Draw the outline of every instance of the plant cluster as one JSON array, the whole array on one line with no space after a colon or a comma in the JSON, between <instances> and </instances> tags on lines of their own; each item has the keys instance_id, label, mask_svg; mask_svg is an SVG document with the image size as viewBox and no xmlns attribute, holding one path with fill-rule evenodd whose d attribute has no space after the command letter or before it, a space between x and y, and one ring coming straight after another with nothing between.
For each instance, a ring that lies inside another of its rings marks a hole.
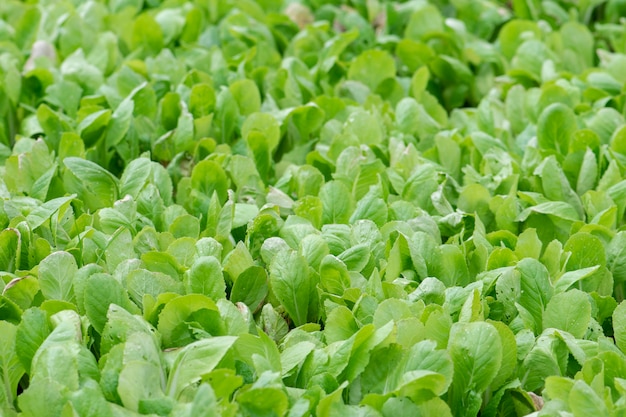
<instances>
[{"instance_id":1,"label":"plant cluster","mask_svg":"<svg viewBox=\"0 0 626 417\"><path fill-rule=\"evenodd\" d=\"M341 0L1 0L0 9L0 415L9 417L256 416L362 416L626 416L626 35L625 0Z\"/></svg>"}]
</instances>

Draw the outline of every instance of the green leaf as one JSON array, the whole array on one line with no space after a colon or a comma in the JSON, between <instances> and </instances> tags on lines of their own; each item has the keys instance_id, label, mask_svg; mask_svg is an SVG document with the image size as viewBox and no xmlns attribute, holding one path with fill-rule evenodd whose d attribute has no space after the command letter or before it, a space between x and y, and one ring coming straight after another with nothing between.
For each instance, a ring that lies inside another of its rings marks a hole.
<instances>
[{"instance_id":1,"label":"green leaf","mask_svg":"<svg viewBox=\"0 0 626 417\"><path fill-rule=\"evenodd\" d=\"M253 150L259 147L259 145L253 143L262 137L266 142L268 151L271 155L274 149L278 146L280 138L280 127L278 121L272 116L266 113L261 113L257 112L249 115L244 123L242 127L242 137L246 140ZM253 137L249 136L254 132L260 134Z\"/></svg>"},{"instance_id":2,"label":"green leaf","mask_svg":"<svg viewBox=\"0 0 626 417\"><path fill-rule=\"evenodd\" d=\"M622 352L626 352L626 302L622 301L617 307L614 311L612 316L613 320L613 325L615 337L615 342Z\"/></svg>"},{"instance_id":3,"label":"green leaf","mask_svg":"<svg viewBox=\"0 0 626 417\"><path fill-rule=\"evenodd\" d=\"M204 295L198 294L189 294L182 296L177 296L168 301L158 315L158 324L157 328L162 337L164 346L171 347L176 347L185 345L192 342L196 339L195 335L198 331L205 332L214 336L220 335L223 331L223 323L220 317L217 306L214 301Z\"/></svg>"},{"instance_id":4,"label":"green leaf","mask_svg":"<svg viewBox=\"0 0 626 417\"><path fill-rule=\"evenodd\" d=\"M525 32L533 33L536 37L540 35L540 30L537 23L529 20L513 19L505 24L499 32L498 35L498 40L503 53L510 60L515 54L517 49L525 39L521 35Z\"/></svg>"},{"instance_id":5,"label":"green leaf","mask_svg":"<svg viewBox=\"0 0 626 417\"><path fill-rule=\"evenodd\" d=\"M27 390L19 396L18 401L19 408L24 416L33 417L49 414L57 415L61 415L67 400L66 388L56 381L48 378L42 379L30 384Z\"/></svg>"},{"instance_id":6,"label":"green leaf","mask_svg":"<svg viewBox=\"0 0 626 417\"><path fill-rule=\"evenodd\" d=\"M575 417L582 416L586 416L595 415L600 416L609 415L609 412L602 398L598 396L594 390L583 381L576 381L573 386L569 394L569 404Z\"/></svg>"},{"instance_id":7,"label":"green leaf","mask_svg":"<svg viewBox=\"0 0 626 417\"><path fill-rule=\"evenodd\" d=\"M519 306L526 310L532 318L531 326L539 334L542 328L544 311L553 293L552 287L550 283L548 272L544 265L533 259L527 258L520 261L516 267L520 274L520 295L518 300Z\"/></svg>"},{"instance_id":8,"label":"green leaf","mask_svg":"<svg viewBox=\"0 0 626 417\"><path fill-rule=\"evenodd\" d=\"M160 26L150 14L145 13L140 15L135 20L132 29L132 45L133 49L140 47L148 54L156 55L160 52L164 45L163 33Z\"/></svg>"},{"instance_id":9,"label":"green leaf","mask_svg":"<svg viewBox=\"0 0 626 417\"><path fill-rule=\"evenodd\" d=\"M15 339L15 346L17 355L26 372L30 373L32 360L40 346L51 332L51 330L47 315L43 311L35 307L27 310L23 313L21 321L17 328Z\"/></svg>"},{"instance_id":10,"label":"green leaf","mask_svg":"<svg viewBox=\"0 0 626 417\"><path fill-rule=\"evenodd\" d=\"M311 342L304 341L299 343L284 350L281 354L281 358L282 374L284 378L287 375L292 371L305 360L308 355L315 349L316 345Z\"/></svg>"},{"instance_id":11,"label":"green leaf","mask_svg":"<svg viewBox=\"0 0 626 417\"><path fill-rule=\"evenodd\" d=\"M263 332L258 332L258 336L248 334L244 334L239 337L233 348L236 353L236 357L250 366L255 366L255 368L264 368L258 371L269 370L278 374L282 368L280 360L280 353L277 347L276 342L271 339ZM270 304L266 306L271 308Z\"/></svg>"},{"instance_id":12,"label":"green leaf","mask_svg":"<svg viewBox=\"0 0 626 417\"><path fill-rule=\"evenodd\" d=\"M118 181L110 172L90 161L74 157L69 157L64 160L66 169L64 176L66 191L77 194L89 210L94 211L103 207L110 207L118 197Z\"/></svg>"},{"instance_id":13,"label":"green leaf","mask_svg":"<svg viewBox=\"0 0 626 417\"><path fill-rule=\"evenodd\" d=\"M322 186L319 196L323 204L322 221L323 224L341 223L347 223L352 213L354 204L349 189L342 183L338 181L330 181Z\"/></svg>"},{"instance_id":14,"label":"green leaf","mask_svg":"<svg viewBox=\"0 0 626 417\"><path fill-rule=\"evenodd\" d=\"M153 364L143 361L131 361L124 365L119 375L118 390L120 397L125 408L133 411L141 409L143 403L155 399L162 398L161 376L160 369Z\"/></svg>"},{"instance_id":15,"label":"green leaf","mask_svg":"<svg viewBox=\"0 0 626 417\"><path fill-rule=\"evenodd\" d=\"M87 148L94 146L102 137L111 119L112 114L110 110L101 110L88 115L80 122L77 129Z\"/></svg>"},{"instance_id":16,"label":"green leaf","mask_svg":"<svg viewBox=\"0 0 626 417\"><path fill-rule=\"evenodd\" d=\"M546 308L543 318L543 327L548 328L552 327L569 332L576 338L582 339L586 332L591 320L591 306L588 295L580 290L573 289L566 292L557 294L551 298Z\"/></svg>"},{"instance_id":17,"label":"green leaf","mask_svg":"<svg viewBox=\"0 0 626 417\"><path fill-rule=\"evenodd\" d=\"M352 335L358 331L359 326L352 312L346 306L338 306L327 314L324 333L325 339L328 344L349 339Z\"/></svg>"},{"instance_id":18,"label":"green leaf","mask_svg":"<svg viewBox=\"0 0 626 417\"><path fill-rule=\"evenodd\" d=\"M39 284L43 295L47 298L74 302L74 296L73 283L74 277L78 270L76 262L73 256L66 252L61 251L53 253L40 262L39 269Z\"/></svg>"},{"instance_id":19,"label":"green leaf","mask_svg":"<svg viewBox=\"0 0 626 417\"><path fill-rule=\"evenodd\" d=\"M191 185L193 189L198 191L208 198L212 196L215 191L222 205L227 199L228 180L222 167L214 161L208 160L204 160L197 164L193 169L191 176Z\"/></svg>"},{"instance_id":20,"label":"green leaf","mask_svg":"<svg viewBox=\"0 0 626 417\"><path fill-rule=\"evenodd\" d=\"M458 323L454 325L451 332L448 350L454 364L454 377L450 394L453 409L459 410L464 416L476 415L480 402L476 403L471 397L485 391L497 374L502 362L502 346L497 329L488 323L480 322L471 323Z\"/></svg>"},{"instance_id":21,"label":"green leaf","mask_svg":"<svg viewBox=\"0 0 626 417\"><path fill-rule=\"evenodd\" d=\"M555 293L559 293L568 290L571 286L580 281L590 276L594 273L599 270L599 266L590 267L578 270L565 272L557 281L554 286Z\"/></svg>"},{"instance_id":22,"label":"green leaf","mask_svg":"<svg viewBox=\"0 0 626 417\"><path fill-rule=\"evenodd\" d=\"M268 294L269 288L269 283L267 273L264 268L257 266L251 266L242 272L237 278L232 287L230 299L233 303L241 302L247 305L253 313L260 309Z\"/></svg>"},{"instance_id":23,"label":"green leaf","mask_svg":"<svg viewBox=\"0 0 626 417\"><path fill-rule=\"evenodd\" d=\"M140 307L143 307L143 300L146 295L156 298L163 293L170 293L183 294L183 287L182 283L165 274L158 272L153 272L143 269L136 269L128 273L125 280L125 285L131 300Z\"/></svg>"},{"instance_id":24,"label":"green leaf","mask_svg":"<svg viewBox=\"0 0 626 417\"><path fill-rule=\"evenodd\" d=\"M71 195L71 196L55 198L47 201L30 212L26 218L30 228L33 230L44 224L48 220L63 207L66 207L77 195Z\"/></svg>"},{"instance_id":25,"label":"green leaf","mask_svg":"<svg viewBox=\"0 0 626 417\"><path fill-rule=\"evenodd\" d=\"M2 335L2 339L0 342L0 373L3 383L1 386L3 391L0 395L0 400L5 400L0 402L3 408L7 406L13 408L13 402L17 396L17 388L20 380L25 371L18 357L16 350L16 336L17 326L5 321L0 321L0 332Z\"/></svg>"},{"instance_id":26,"label":"green leaf","mask_svg":"<svg viewBox=\"0 0 626 417\"><path fill-rule=\"evenodd\" d=\"M213 370L236 341L237 337L227 336L220 336L201 340L188 345L181 349L177 354L172 365L167 382L166 393L176 399L184 389L199 382L202 376Z\"/></svg>"},{"instance_id":27,"label":"green leaf","mask_svg":"<svg viewBox=\"0 0 626 417\"><path fill-rule=\"evenodd\" d=\"M37 109L37 118L43 130L46 134L46 141L51 145L53 149L58 149L62 135L62 133L70 130L67 121L45 104L41 104Z\"/></svg>"},{"instance_id":28,"label":"green leaf","mask_svg":"<svg viewBox=\"0 0 626 417\"><path fill-rule=\"evenodd\" d=\"M188 293L195 293L205 295L214 300L225 298L225 284L221 266L218 260L213 257L199 257L193 264L187 273L185 279L185 286Z\"/></svg>"},{"instance_id":29,"label":"green leaf","mask_svg":"<svg viewBox=\"0 0 626 417\"><path fill-rule=\"evenodd\" d=\"M92 380L88 380L85 385L78 391L73 394L71 400L72 406L79 415L87 417L112 417L113 415L110 405L106 400L97 382Z\"/></svg>"},{"instance_id":30,"label":"green leaf","mask_svg":"<svg viewBox=\"0 0 626 417\"><path fill-rule=\"evenodd\" d=\"M249 415L285 415L289 406L288 398L284 391L277 388L271 388L257 388L246 391L237 396L237 400L243 410Z\"/></svg>"},{"instance_id":31,"label":"green leaf","mask_svg":"<svg viewBox=\"0 0 626 417\"><path fill-rule=\"evenodd\" d=\"M444 376L435 372L424 370L416 370L405 373L400 380L400 386L398 390L398 394L412 399L416 403L420 403L443 394L446 390L448 385Z\"/></svg>"},{"instance_id":32,"label":"green leaf","mask_svg":"<svg viewBox=\"0 0 626 417\"><path fill-rule=\"evenodd\" d=\"M260 111L261 105L261 96L257 86L252 80L246 79L242 79L231 84L229 88L235 100L237 101L241 115L248 116Z\"/></svg>"},{"instance_id":33,"label":"green leaf","mask_svg":"<svg viewBox=\"0 0 626 417\"><path fill-rule=\"evenodd\" d=\"M0 234L0 270L9 272L19 268L20 253L21 249L21 243L20 234L17 229L4 229Z\"/></svg>"},{"instance_id":34,"label":"green leaf","mask_svg":"<svg viewBox=\"0 0 626 417\"><path fill-rule=\"evenodd\" d=\"M415 40L419 40L426 35L436 32L442 31L444 27L443 19L438 9L432 5L424 5L412 13L407 26L405 30L404 37Z\"/></svg>"},{"instance_id":35,"label":"green leaf","mask_svg":"<svg viewBox=\"0 0 626 417\"><path fill-rule=\"evenodd\" d=\"M550 334L546 334L540 336L525 357L521 369L527 376L524 382L523 387L527 390L535 390L544 386L547 377L553 375L559 376L565 374L565 369L569 352L564 342Z\"/></svg>"},{"instance_id":36,"label":"green leaf","mask_svg":"<svg viewBox=\"0 0 626 417\"><path fill-rule=\"evenodd\" d=\"M106 134L106 144L109 148L117 145L124 139L130 128L135 104L131 99L127 98L120 103L112 114L111 119Z\"/></svg>"},{"instance_id":37,"label":"green leaf","mask_svg":"<svg viewBox=\"0 0 626 417\"><path fill-rule=\"evenodd\" d=\"M215 90L210 84L202 83L193 86L189 100L189 109L195 119L197 119L210 114L214 109L216 101Z\"/></svg>"},{"instance_id":38,"label":"green leaf","mask_svg":"<svg viewBox=\"0 0 626 417\"><path fill-rule=\"evenodd\" d=\"M560 103L556 103L547 107L541 114L537 124L537 135L538 143L541 149L555 151L562 154L567 154L572 136L577 128L576 118L573 111L568 107Z\"/></svg>"},{"instance_id":39,"label":"green leaf","mask_svg":"<svg viewBox=\"0 0 626 417\"><path fill-rule=\"evenodd\" d=\"M394 78L396 73L395 61L391 55L385 51L377 50L369 50L362 53L351 62L348 73L348 79L359 81L369 87L372 92L384 80L388 78ZM375 61L376 65L372 65Z\"/></svg>"},{"instance_id":40,"label":"green leaf","mask_svg":"<svg viewBox=\"0 0 626 417\"><path fill-rule=\"evenodd\" d=\"M176 128L178 123L179 117L181 116L180 97L177 93L169 92L163 98L160 103L161 123L166 130L171 130Z\"/></svg>"},{"instance_id":41,"label":"green leaf","mask_svg":"<svg viewBox=\"0 0 626 417\"><path fill-rule=\"evenodd\" d=\"M98 273L90 276L87 280L84 287L84 292L85 296L84 301L86 314L95 330L101 333L107 320L107 312L111 304L115 304L130 310L134 310L129 299L125 289L114 278L107 274ZM91 294L98 294L98 297L89 296Z\"/></svg>"},{"instance_id":42,"label":"green leaf","mask_svg":"<svg viewBox=\"0 0 626 417\"><path fill-rule=\"evenodd\" d=\"M350 279L348 271L345 264L339 259L331 255L326 255L322 260L320 267L320 283L323 289L332 294L341 296L346 289L350 287Z\"/></svg>"},{"instance_id":43,"label":"green leaf","mask_svg":"<svg viewBox=\"0 0 626 417\"><path fill-rule=\"evenodd\" d=\"M207 417L219 417L216 410L217 404L216 396L210 384L203 383L199 386L191 406L190 415L201 415Z\"/></svg>"},{"instance_id":44,"label":"green leaf","mask_svg":"<svg viewBox=\"0 0 626 417\"><path fill-rule=\"evenodd\" d=\"M305 259L293 251L285 250L278 253L274 258L270 266L270 283L272 291L284 307L296 326L299 326L307 322L309 299L311 295L308 266Z\"/></svg>"},{"instance_id":45,"label":"green leaf","mask_svg":"<svg viewBox=\"0 0 626 417\"><path fill-rule=\"evenodd\" d=\"M105 354L109 352L118 344L128 342L127 349L134 345L146 350L145 356L151 363L159 363L158 353L156 349L159 345L160 341L153 328L141 317L130 313L121 307L111 303L107 312L107 322L102 333L101 346L101 354Z\"/></svg>"},{"instance_id":46,"label":"green leaf","mask_svg":"<svg viewBox=\"0 0 626 417\"><path fill-rule=\"evenodd\" d=\"M140 192L144 187L151 173L151 161L147 158L137 158L129 163L126 167L120 179L120 195L124 196L129 195L135 199L137 198Z\"/></svg>"},{"instance_id":47,"label":"green leaf","mask_svg":"<svg viewBox=\"0 0 626 417\"><path fill-rule=\"evenodd\" d=\"M572 253L567 264L567 270L570 271L596 266L606 266L606 255L604 246L598 237L588 233L580 232L572 235L564 245L563 250Z\"/></svg>"},{"instance_id":48,"label":"green leaf","mask_svg":"<svg viewBox=\"0 0 626 417\"><path fill-rule=\"evenodd\" d=\"M33 303L40 290L37 278L30 276L24 276L26 277L12 278L4 287L3 293L6 298L16 304L19 309L25 310L29 308Z\"/></svg>"}]
</instances>

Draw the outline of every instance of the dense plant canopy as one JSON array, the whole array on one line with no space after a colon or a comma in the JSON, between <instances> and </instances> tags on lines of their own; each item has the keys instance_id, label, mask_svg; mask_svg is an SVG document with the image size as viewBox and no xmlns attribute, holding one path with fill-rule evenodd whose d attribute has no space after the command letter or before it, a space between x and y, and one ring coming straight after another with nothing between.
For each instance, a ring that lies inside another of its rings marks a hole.
<instances>
[{"instance_id":1,"label":"dense plant canopy","mask_svg":"<svg viewBox=\"0 0 626 417\"><path fill-rule=\"evenodd\" d=\"M626 87L626 2L622 0L411 0L194 0L1 0L0 13L0 415L11 417L236 416L516 416L626 416Z\"/></svg>"}]
</instances>

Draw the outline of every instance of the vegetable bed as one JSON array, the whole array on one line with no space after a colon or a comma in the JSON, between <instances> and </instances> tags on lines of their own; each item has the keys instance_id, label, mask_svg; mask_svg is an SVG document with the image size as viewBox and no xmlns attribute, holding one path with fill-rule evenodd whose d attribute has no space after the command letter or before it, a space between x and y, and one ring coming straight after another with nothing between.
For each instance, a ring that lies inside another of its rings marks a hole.
<instances>
[{"instance_id":1,"label":"vegetable bed","mask_svg":"<svg viewBox=\"0 0 626 417\"><path fill-rule=\"evenodd\" d=\"M626 92L626 2L622 0L412 0L188 0L0 0L0 415L9 417L254 416L591 416L626 416Z\"/></svg>"}]
</instances>

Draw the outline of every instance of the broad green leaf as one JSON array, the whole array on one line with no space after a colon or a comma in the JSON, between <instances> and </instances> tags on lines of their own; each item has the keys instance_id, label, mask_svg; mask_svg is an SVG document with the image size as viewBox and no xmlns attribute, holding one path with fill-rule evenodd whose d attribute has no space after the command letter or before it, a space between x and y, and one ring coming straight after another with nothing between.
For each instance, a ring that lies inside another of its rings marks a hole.
<instances>
[{"instance_id":1,"label":"broad green leaf","mask_svg":"<svg viewBox=\"0 0 626 417\"><path fill-rule=\"evenodd\" d=\"M67 389L58 382L48 378L36 381L30 384L27 390L18 397L18 404L23 415L29 417L34 417L48 414L61 415L67 400L67 395L63 392Z\"/></svg>"},{"instance_id":2,"label":"broad green leaf","mask_svg":"<svg viewBox=\"0 0 626 417\"><path fill-rule=\"evenodd\" d=\"M590 387L583 381L576 381L573 386L569 394L569 404L572 410L574 416L597 415L609 415L609 412L602 398Z\"/></svg>"},{"instance_id":3,"label":"broad green leaf","mask_svg":"<svg viewBox=\"0 0 626 417\"><path fill-rule=\"evenodd\" d=\"M110 110L100 110L89 115L80 122L77 128L79 134L85 143L86 148L94 146L102 137L111 119L112 114Z\"/></svg>"},{"instance_id":4,"label":"broad green leaf","mask_svg":"<svg viewBox=\"0 0 626 417\"><path fill-rule=\"evenodd\" d=\"M123 196L129 195L136 199L141 191L144 187L151 173L151 161L147 158L137 158L129 163L123 173L120 180L120 195Z\"/></svg>"},{"instance_id":5,"label":"broad green leaf","mask_svg":"<svg viewBox=\"0 0 626 417\"><path fill-rule=\"evenodd\" d=\"M160 369L153 364L144 361L134 360L125 364L120 373L117 389L124 407L132 411L139 410L142 402L162 396L161 377Z\"/></svg>"},{"instance_id":6,"label":"broad green leaf","mask_svg":"<svg viewBox=\"0 0 626 417\"><path fill-rule=\"evenodd\" d=\"M265 370L280 373L282 367L280 359L280 353L275 342L268 335L261 331L257 336L249 334L244 334L239 337L233 348L238 359L246 363L250 366L255 366L255 368L264 368L261 371Z\"/></svg>"},{"instance_id":7,"label":"broad green leaf","mask_svg":"<svg viewBox=\"0 0 626 417\"><path fill-rule=\"evenodd\" d=\"M220 336L201 340L188 345L183 348L178 352L174 361L168 379L166 393L176 399L184 389L200 381L202 376L213 370L236 341L237 337L225 336Z\"/></svg>"},{"instance_id":8,"label":"broad green leaf","mask_svg":"<svg viewBox=\"0 0 626 417\"><path fill-rule=\"evenodd\" d=\"M289 405L287 394L278 388L264 387L262 388L254 388L244 392L237 396L237 401L242 409L249 415L285 415L288 409Z\"/></svg>"},{"instance_id":9,"label":"broad green leaf","mask_svg":"<svg viewBox=\"0 0 626 417\"><path fill-rule=\"evenodd\" d=\"M557 294L552 297L547 305L543 319L543 327L548 328L552 327L569 332L576 338L582 339L586 332L591 320L591 305L587 295L579 290L573 289L565 292Z\"/></svg>"},{"instance_id":10,"label":"broad green leaf","mask_svg":"<svg viewBox=\"0 0 626 417\"><path fill-rule=\"evenodd\" d=\"M219 336L223 331L223 324L217 306L214 301L204 295L198 294L190 294L182 296L178 296L171 299L159 313L157 328L163 339L163 346L176 347L185 345L195 340L197 332L204 332L208 335Z\"/></svg>"},{"instance_id":11,"label":"broad green leaf","mask_svg":"<svg viewBox=\"0 0 626 417\"><path fill-rule=\"evenodd\" d=\"M132 47L137 48L141 47L145 53L156 55L164 46L163 32L160 26L150 14L144 13L139 16L135 21L132 30Z\"/></svg>"},{"instance_id":12,"label":"broad green leaf","mask_svg":"<svg viewBox=\"0 0 626 417\"><path fill-rule=\"evenodd\" d=\"M555 293L560 293L566 291L573 285L586 278L590 276L594 273L599 270L599 265L590 267L566 272L558 278L554 286Z\"/></svg>"},{"instance_id":13,"label":"broad green leaf","mask_svg":"<svg viewBox=\"0 0 626 417\"><path fill-rule=\"evenodd\" d=\"M2 249L0 252L0 268L4 271L11 272L18 268L19 268L21 249L21 242L19 230L11 228L12 229L6 229L0 232L0 248Z\"/></svg>"},{"instance_id":14,"label":"broad green leaf","mask_svg":"<svg viewBox=\"0 0 626 417\"><path fill-rule=\"evenodd\" d=\"M621 302L614 311L612 316L613 318L613 324L615 337L615 341L617 345L623 352L626 351L626 302Z\"/></svg>"},{"instance_id":15,"label":"broad green leaf","mask_svg":"<svg viewBox=\"0 0 626 417\"><path fill-rule=\"evenodd\" d=\"M386 51L371 50L364 52L351 62L348 74L348 79L359 81L369 87L373 92L379 84L385 79L395 77L396 69L394 60ZM375 67L371 64L375 62Z\"/></svg>"},{"instance_id":16,"label":"broad green leaf","mask_svg":"<svg viewBox=\"0 0 626 417\"><path fill-rule=\"evenodd\" d=\"M393 331L393 323L390 322L378 329L374 330L371 324L364 326L356 333L351 340L344 342L344 346L349 353L349 360L334 371L343 368L339 377L340 380L344 378L349 381L353 380L364 371L371 358L371 352L380 345L386 342ZM332 358L331 365L334 362ZM337 358L341 358L340 354Z\"/></svg>"},{"instance_id":17,"label":"broad green leaf","mask_svg":"<svg viewBox=\"0 0 626 417\"><path fill-rule=\"evenodd\" d=\"M69 130L68 122L46 104L41 104L37 110L37 118L43 130L46 134L47 143L50 143L53 149L57 149L59 147L63 132Z\"/></svg>"},{"instance_id":18,"label":"broad green leaf","mask_svg":"<svg viewBox=\"0 0 626 417\"><path fill-rule=\"evenodd\" d=\"M209 115L214 109L216 98L214 89L210 84L204 83L193 85L189 101L189 110L196 119Z\"/></svg>"},{"instance_id":19,"label":"broad green leaf","mask_svg":"<svg viewBox=\"0 0 626 417\"><path fill-rule=\"evenodd\" d=\"M426 35L443 30L444 24L443 19L438 9L432 5L424 5L413 12L410 18L404 34L405 37L410 39L419 40Z\"/></svg>"},{"instance_id":20,"label":"broad green leaf","mask_svg":"<svg viewBox=\"0 0 626 417\"><path fill-rule=\"evenodd\" d=\"M15 339L15 346L17 355L22 365L26 371L30 373L32 360L39 347L50 333L51 330L47 315L43 311L35 307L27 310L23 313L21 321L17 328Z\"/></svg>"},{"instance_id":21,"label":"broad green leaf","mask_svg":"<svg viewBox=\"0 0 626 417\"><path fill-rule=\"evenodd\" d=\"M180 97L177 93L168 92L163 98L160 103L161 122L164 128L169 131L176 128L178 124L179 118L181 116Z\"/></svg>"},{"instance_id":22,"label":"broad green leaf","mask_svg":"<svg viewBox=\"0 0 626 417\"><path fill-rule=\"evenodd\" d=\"M538 143L541 149L550 150L555 151L562 154L566 154L569 148L569 144L572 136L577 127L575 116L572 110L561 103L556 103L549 106L542 112L537 125L537 135Z\"/></svg>"},{"instance_id":23,"label":"broad green leaf","mask_svg":"<svg viewBox=\"0 0 626 417\"><path fill-rule=\"evenodd\" d=\"M88 380L85 385L78 391L74 393L71 398L72 407L79 415L89 417L112 417L113 415L110 405L106 400L97 382L93 380Z\"/></svg>"},{"instance_id":24,"label":"broad green leaf","mask_svg":"<svg viewBox=\"0 0 626 417\"><path fill-rule=\"evenodd\" d=\"M349 338L360 328L352 312L346 306L339 306L328 312L325 324L325 329L324 334L326 342L329 344L339 341L347 340Z\"/></svg>"},{"instance_id":25,"label":"broad green leaf","mask_svg":"<svg viewBox=\"0 0 626 417\"><path fill-rule=\"evenodd\" d=\"M281 358L282 372L283 376L289 373L297 366L301 364L305 359L313 350L316 345L311 342L304 341L288 348L284 350L281 354Z\"/></svg>"},{"instance_id":26,"label":"broad green leaf","mask_svg":"<svg viewBox=\"0 0 626 417\"><path fill-rule=\"evenodd\" d=\"M43 295L49 299L55 299L73 302L74 298L73 281L78 269L76 262L73 256L66 252L54 252L43 260L39 266L39 284Z\"/></svg>"},{"instance_id":27,"label":"broad green leaf","mask_svg":"<svg viewBox=\"0 0 626 417\"><path fill-rule=\"evenodd\" d=\"M454 377L450 393L453 409L459 410L462 415L473 415L479 410L476 406L480 407L480 402L476 403L472 398L475 394L480 394L486 389L496 376L501 365L503 351L501 342L496 328L486 322L456 323L452 329L448 349L454 365Z\"/></svg>"},{"instance_id":28,"label":"broad green leaf","mask_svg":"<svg viewBox=\"0 0 626 417\"><path fill-rule=\"evenodd\" d=\"M43 224L47 221L60 209L65 206L77 196L72 195L67 197L61 197L50 200L46 202L29 213L26 219L31 229L35 229Z\"/></svg>"},{"instance_id":29,"label":"broad green leaf","mask_svg":"<svg viewBox=\"0 0 626 417\"><path fill-rule=\"evenodd\" d=\"M111 304L115 304L132 311L136 309L129 299L126 291L123 286L111 276L107 274L100 273L91 275L87 280L84 286L84 292L85 296L84 301L86 314L95 330L101 333L107 320L107 312ZM91 294L98 294L98 297L91 296Z\"/></svg>"},{"instance_id":30,"label":"broad green leaf","mask_svg":"<svg viewBox=\"0 0 626 417\"><path fill-rule=\"evenodd\" d=\"M523 361L520 371L525 373L527 377L523 383L524 388L528 390L534 390L543 387L547 377L553 375L560 376L565 374L565 369L569 352L564 342L550 334L545 334L536 339L534 345L526 355Z\"/></svg>"},{"instance_id":31,"label":"broad green leaf","mask_svg":"<svg viewBox=\"0 0 626 417\"><path fill-rule=\"evenodd\" d=\"M520 261L516 267L520 274L520 295L518 301L520 307L527 311L532 319L530 325L534 328L535 332L540 333L542 327L544 311L552 295L553 291L546 268L536 260L528 258Z\"/></svg>"},{"instance_id":32,"label":"broad green leaf","mask_svg":"<svg viewBox=\"0 0 626 417\"><path fill-rule=\"evenodd\" d=\"M606 262L606 256L604 246L598 237L587 233L580 232L571 236L565 244L563 248L565 251L572 252L567 264L567 270L571 271L584 268L596 266L605 266Z\"/></svg>"},{"instance_id":33,"label":"broad green leaf","mask_svg":"<svg viewBox=\"0 0 626 417\"><path fill-rule=\"evenodd\" d=\"M442 375L428 370L418 370L405 373L400 380L400 387L397 394L410 398L416 403L420 403L433 398L437 397L445 392L447 388L446 378Z\"/></svg>"},{"instance_id":34,"label":"broad green leaf","mask_svg":"<svg viewBox=\"0 0 626 417\"><path fill-rule=\"evenodd\" d=\"M147 349L144 356L152 362L156 364L159 360L157 351L160 341L158 335L154 334L154 329L141 317L130 313L118 305L111 304L107 312L107 322L102 333L101 346L101 352L103 355L111 351L116 345L130 341L126 349L133 350L133 344L145 349ZM133 334L139 334L135 338ZM150 338L145 338L146 334Z\"/></svg>"},{"instance_id":35,"label":"broad green leaf","mask_svg":"<svg viewBox=\"0 0 626 417\"><path fill-rule=\"evenodd\" d=\"M517 353L518 351L515 336L511 329L502 322L489 320L488 323L495 327L499 334L502 347L502 362L497 374L491 384L492 388L500 387L506 384L513 374L517 366Z\"/></svg>"},{"instance_id":36,"label":"broad green leaf","mask_svg":"<svg viewBox=\"0 0 626 417\"><path fill-rule=\"evenodd\" d=\"M261 104L261 96L257 86L252 80L246 79L235 81L229 88L234 98L237 102L239 107L240 113L245 116L249 116L260 110Z\"/></svg>"},{"instance_id":37,"label":"broad green leaf","mask_svg":"<svg viewBox=\"0 0 626 417\"><path fill-rule=\"evenodd\" d=\"M331 181L322 186L319 196L323 204L322 221L323 224L341 223L347 223L352 213L354 203L349 190L343 183L336 181Z\"/></svg>"},{"instance_id":38,"label":"broad green leaf","mask_svg":"<svg viewBox=\"0 0 626 417\"><path fill-rule=\"evenodd\" d=\"M103 207L110 207L118 197L118 180L109 172L103 168L92 162L75 157L69 157L64 160L66 168L64 179L67 191L77 194L89 210L94 211Z\"/></svg>"},{"instance_id":39,"label":"broad green leaf","mask_svg":"<svg viewBox=\"0 0 626 417\"><path fill-rule=\"evenodd\" d=\"M322 260L320 267L320 284L323 289L332 294L342 296L345 290L350 287L350 277L346 265L338 258L331 255L326 255Z\"/></svg>"},{"instance_id":40,"label":"broad green leaf","mask_svg":"<svg viewBox=\"0 0 626 417\"><path fill-rule=\"evenodd\" d=\"M3 384L1 385L3 392L0 396L4 401L0 402L4 408L5 406L11 406L17 395L17 388L20 380L25 371L16 352L16 336L17 326L5 321L0 321L0 332L2 335L2 340L0 343L0 371L2 376Z\"/></svg>"},{"instance_id":41,"label":"broad green leaf","mask_svg":"<svg viewBox=\"0 0 626 417\"><path fill-rule=\"evenodd\" d=\"M186 273L185 282L187 293L195 293L205 295L214 300L217 300L225 297L225 284L221 266L218 260L213 257L199 257Z\"/></svg>"},{"instance_id":42,"label":"broad green leaf","mask_svg":"<svg viewBox=\"0 0 626 417\"><path fill-rule=\"evenodd\" d=\"M519 19L515 19L508 22L503 26L498 35L498 38L502 51L506 57L510 59L514 56L517 49L520 46L524 39L521 35L525 33L530 33L536 36L540 36L540 31L538 25L532 21Z\"/></svg>"},{"instance_id":43,"label":"broad green leaf","mask_svg":"<svg viewBox=\"0 0 626 417\"><path fill-rule=\"evenodd\" d=\"M210 384L204 383L199 386L193 401L191 408L190 415L202 415L208 417L217 417L218 415L216 410L217 402L215 393Z\"/></svg>"},{"instance_id":44,"label":"broad green leaf","mask_svg":"<svg viewBox=\"0 0 626 417\"><path fill-rule=\"evenodd\" d=\"M257 266L251 266L239 275L232 288L230 300L233 302L241 302L245 304L254 312L258 311L268 294L269 289L267 273L264 268Z\"/></svg>"},{"instance_id":45,"label":"broad green leaf","mask_svg":"<svg viewBox=\"0 0 626 417\"><path fill-rule=\"evenodd\" d=\"M114 146L119 144L124 139L130 128L132 121L132 117L134 110L134 102L127 98L121 102L112 114L110 123L106 132L106 139L105 139L107 146Z\"/></svg>"},{"instance_id":46,"label":"broad green leaf","mask_svg":"<svg viewBox=\"0 0 626 417\"><path fill-rule=\"evenodd\" d=\"M305 259L294 251L286 250L278 253L273 260L270 266L270 272L269 276L270 280L271 290L285 308L290 317L297 326L304 324L307 320L309 301L311 296L310 285L311 279L309 275L308 266Z\"/></svg>"},{"instance_id":47,"label":"broad green leaf","mask_svg":"<svg viewBox=\"0 0 626 417\"><path fill-rule=\"evenodd\" d=\"M226 201L228 182L226 175L222 167L215 162L208 160L204 160L197 164L193 169L191 176L191 185L193 189L203 194L209 199L213 194L215 192L222 203Z\"/></svg>"}]
</instances>

